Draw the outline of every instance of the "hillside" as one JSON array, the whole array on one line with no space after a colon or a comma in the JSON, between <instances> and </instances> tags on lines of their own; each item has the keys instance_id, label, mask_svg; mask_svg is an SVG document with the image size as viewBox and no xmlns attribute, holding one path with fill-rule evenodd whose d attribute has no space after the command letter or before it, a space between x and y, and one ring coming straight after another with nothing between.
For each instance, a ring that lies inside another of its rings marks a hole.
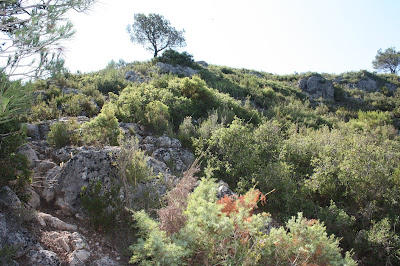
<instances>
[{"instance_id":1,"label":"hillside","mask_svg":"<svg viewBox=\"0 0 400 266\"><path fill-rule=\"evenodd\" d=\"M0 259L9 263L59 265L123 265L128 262L172 264L263 264L352 265L400 265L400 240L397 228L400 215L400 78L393 74L378 74L365 71L344 73L339 75L312 73L281 75L194 62L188 54L167 53L149 62L112 62L103 70L92 73L60 73L46 80L37 80L24 84L9 82L9 86L21 86L32 91L34 102L29 113L15 120L0 125L1 135L0 184L7 193L0 194L0 235ZM30 240L22 248L13 246L17 238L3 238L9 231L16 235L29 230ZM16 135L6 135L13 127L17 131L22 122L24 128ZM85 242L88 248L76 246L76 242ZM54 226L54 218L65 224Z\"/></svg>"}]
</instances>

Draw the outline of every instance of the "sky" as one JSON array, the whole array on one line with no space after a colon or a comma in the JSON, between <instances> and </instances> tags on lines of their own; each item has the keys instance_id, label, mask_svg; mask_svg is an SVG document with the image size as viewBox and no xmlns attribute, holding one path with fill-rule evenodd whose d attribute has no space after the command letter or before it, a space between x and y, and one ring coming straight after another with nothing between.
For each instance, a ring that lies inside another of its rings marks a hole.
<instances>
[{"instance_id":1,"label":"sky","mask_svg":"<svg viewBox=\"0 0 400 266\"><path fill-rule=\"evenodd\" d=\"M399 17L400 7L400 0L237 0L204 0L200 1L162 0L100 0L86 14L69 12L68 17L75 24L76 33L72 40L64 43L66 64L70 71L92 72L105 68L109 61L122 59L126 62L151 60L153 53L144 49L141 45L132 43L126 30L128 24L132 24L134 13L154 13L162 15L178 30L185 29L186 47L177 50L181 52L186 51L193 56L196 61L205 61L210 64L249 69L277 74L287 74L313 72L338 74L346 72L363 70L374 71L372 63L378 50L393 47L400 51L400 21Z\"/></svg>"}]
</instances>

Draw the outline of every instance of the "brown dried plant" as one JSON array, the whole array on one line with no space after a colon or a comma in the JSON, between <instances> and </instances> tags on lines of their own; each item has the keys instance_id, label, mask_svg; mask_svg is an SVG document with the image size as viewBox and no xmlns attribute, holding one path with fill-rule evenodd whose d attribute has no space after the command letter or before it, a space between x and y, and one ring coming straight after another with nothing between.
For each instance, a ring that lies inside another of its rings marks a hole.
<instances>
[{"instance_id":1,"label":"brown dried plant","mask_svg":"<svg viewBox=\"0 0 400 266\"><path fill-rule=\"evenodd\" d=\"M172 189L166 197L167 206L158 210L158 214L160 223L160 229L164 231L169 235L171 235L179 231L185 224L187 219L183 213L187 206L187 202L188 196L192 191L196 184L197 179L194 175L200 171L199 158L197 158L189 168L188 170L184 172L183 177L178 183L175 188Z\"/></svg>"}]
</instances>

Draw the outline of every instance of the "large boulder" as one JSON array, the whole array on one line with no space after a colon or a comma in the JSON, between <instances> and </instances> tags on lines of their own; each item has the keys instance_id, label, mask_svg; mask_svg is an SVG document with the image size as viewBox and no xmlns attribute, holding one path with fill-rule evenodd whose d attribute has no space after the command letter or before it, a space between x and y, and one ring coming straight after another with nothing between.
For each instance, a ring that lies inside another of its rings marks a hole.
<instances>
[{"instance_id":1,"label":"large boulder","mask_svg":"<svg viewBox=\"0 0 400 266\"><path fill-rule=\"evenodd\" d=\"M125 74L125 79L132 82L137 82L142 83L146 81L146 80L135 72L133 71L127 71Z\"/></svg>"},{"instance_id":2,"label":"large boulder","mask_svg":"<svg viewBox=\"0 0 400 266\"><path fill-rule=\"evenodd\" d=\"M357 88L366 92L374 92L378 91L378 83L374 80L368 77L367 78L360 80L356 85Z\"/></svg>"},{"instance_id":3,"label":"large boulder","mask_svg":"<svg viewBox=\"0 0 400 266\"><path fill-rule=\"evenodd\" d=\"M15 252L14 254L14 258L18 258L26 254L27 252L35 247L37 243L37 241L27 229L21 226L21 221L9 213L3 213L0 209L0 250L6 247L10 247L14 248Z\"/></svg>"},{"instance_id":4,"label":"large boulder","mask_svg":"<svg viewBox=\"0 0 400 266\"><path fill-rule=\"evenodd\" d=\"M308 80L302 79L299 81L298 85L302 91L303 91L309 96L310 100L314 100L317 99L322 98L325 100L333 100L334 98L334 87L332 83L321 76L318 76L314 75L307 79Z\"/></svg>"},{"instance_id":5,"label":"large boulder","mask_svg":"<svg viewBox=\"0 0 400 266\"><path fill-rule=\"evenodd\" d=\"M111 189L111 187L117 180L117 168L115 163L117 154L120 150L120 148L114 147L106 147L100 150L94 149L83 150L71 158L64 166L60 172L58 179L58 183L55 189L56 195L56 200L55 205L59 208L66 214L74 214L78 212L79 208L79 196L84 186L88 187L93 182L95 183L100 182L105 189Z\"/></svg>"}]
</instances>

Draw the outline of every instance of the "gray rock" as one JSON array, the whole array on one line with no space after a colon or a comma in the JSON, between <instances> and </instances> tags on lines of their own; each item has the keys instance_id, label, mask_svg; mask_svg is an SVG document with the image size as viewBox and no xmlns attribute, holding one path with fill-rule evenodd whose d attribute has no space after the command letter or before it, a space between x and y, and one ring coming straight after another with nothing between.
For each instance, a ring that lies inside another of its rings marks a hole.
<instances>
[{"instance_id":1,"label":"gray rock","mask_svg":"<svg viewBox=\"0 0 400 266\"><path fill-rule=\"evenodd\" d=\"M196 63L206 68L208 67L208 63L207 63L204 61L196 61Z\"/></svg>"},{"instance_id":2,"label":"gray rock","mask_svg":"<svg viewBox=\"0 0 400 266\"><path fill-rule=\"evenodd\" d=\"M46 175L49 170L52 169L57 166L57 164L49 160L43 160L34 168L34 172L39 175L42 176L42 175Z\"/></svg>"},{"instance_id":3,"label":"gray rock","mask_svg":"<svg viewBox=\"0 0 400 266\"><path fill-rule=\"evenodd\" d=\"M22 209L23 208L22 203L18 197L15 193L10 187L6 186L5 186L0 189L0 207L1 207L10 211L15 215L19 215Z\"/></svg>"},{"instance_id":4,"label":"gray rock","mask_svg":"<svg viewBox=\"0 0 400 266\"><path fill-rule=\"evenodd\" d=\"M186 66L186 67L178 65L177 66L173 66L173 65L160 62L158 62L157 65L156 65L160 73L169 73L178 75L182 75L186 77L190 77L199 73L199 71Z\"/></svg>"},{"instance_id":5,"label":"gray rock","mask_svg":"<svg viewBox=\"0 0 400 266\"><path fill-rule=\"evenodd\" d=\"M220 182L219 180L218 186L217 197L220 199L224 197L225 197L225 195L229 196L234 195L233 191L230 190L228 184L221 180Z\"/></svg>"},{"instance_id":6,"label":"gray rock","mask_svg":"<svg viewBox=\"0 0 400 266\"><path fill-rule=\"evenodd\" d=\"M39 126L36 124L32 124L29 123L25 124L26 129L26 133L28 137L30 137L34 140L38 140L40 139Z\"/></svg>"},{"instance_id":7,"label":"gray rock","mask_svg":"<svg viewBox=\"0 0 400 266\"><path fill-rule=\"evenodd\" d=\"M32 207L34 209L38 209L40 206L40 197L34 189L30 186L29 185L26 189L26 192L29 196L28 205Z\"/></svg>"},{"instance_id":8,"label":"gray rock","mask_svg":"<svg viewBox=\"0 0 400 266\"><path fill-rule=\"evenodd\" d=\"M12 215L8 214L4 214L0 212L0 250L6 246L10 246L14 248L15 252L14 257L18 258L26 254L30 250L34 248L37 242L28 230L20 225L19 219L16 218Z\"/></svg>"},{"instance_id":9,"label":"gray rock","mask_svg":"<svg viewBox=\"0 0 400 266\"><path fill-rule=\"evenodd\" d=\"M397 90L397 86L395 84L391 83L385 83L385 87L387 88L389 92L395 92Z\"/></svg>"},{"instance_id":10,"label":"gray rock","mask_svg":"<svg viewBox=\"0 0 400 266\"><path fill-rule=\"evenodd\" d=\"M111 266L119 266L120 264L112 259L108 256L104 256L106 257L103 257L94 261L89 265L92 266L106 266L104 265Z\"/></svg>"},{"instance_id":11,"label":"gray rock","mask_svg":"<svg viewBox=\"0 0 400 266\"><path fill-rule=\"evenodd\" d=\"M38 91L34 91L32 94L32 95L34 99L35 100L39 100L37 99L43 100L45 97L46 91L42 90L36 90Z\"/></svg>"},{"instance_id":12,"label":"gray rock","mask_svg":"<svg viewBox=\"0 0 400 266\"><path fill-rule=\"evenodd\" d=\"M81 92L81 91L77 89L71 88L63 88L62 90L62 94L64 95L75 94L73 95L78 94Z\"/></svg>"},{"instance_id":13,"label":"gray rock","mask_svg":"<svg viewBox=\"0 0 400 266\"><path fill-rule=\"evenodd\" d=\"M30 166L33 168L38 160L39 160L38 156L36 153L29 144L26 144L22 146L16 151L19 153L25 155L28 159L30 163Z\"/></svg>"},{"instance_id":14,"label":"gray rock","mask_svg":"<svg viewBox=\"0 0 400 266\"><path fill-rule=\"evenodd\" d=\"M88 250L84 249L78 249L80 250L75 250L74 252L70 254L68 258L69 264L71 266L85 265L85 263L89 258L91 255L91 254Z\"/></svg>"},{"instance_id":15,"label":"gray rock","mask_svg":"<svg viewBox=\"0 0 400 266\"><path fill-rule=\"evenodd\" d=\"M31 250L28 255L27 257L28 257L30 261L29 265L36 266L57 266L61 265L61 263L59 259L55 253L51 251L47 250Z\"/></svg>"},{"instance_id":16,"label":"gray rock","mask_svg":"<svg viewBox=\"0 0 400 266\"><path fill-rule=\"evenodd\" d=\"M44 224L52 228L64 231L75 231L77 230L77 226L75 225L66 223L58 218L46 213L38 212L37 217L38 222L42 225Z\"/></svg>"},{"instance_id":17,"label":"gray rock","mask_svg":"<svg viewBox=\"0 0 400 266\"><path fill-rule=\"evenodd\" d=\"M85 237L80 234L81 233L75 232L71 234L71 241L72 247L76 250L82 249L86 249L88 250L90 249Z\"/></svg>"},{"instance_id":18,"label":"gray rock","mask_svg":"<svg viewBox=\"0 0 400 266\"><path fill-rule=\"evenodd\" d=\"M298 84L299 88L303 91L305 91L307 87L307 79L300 79L298 82Z\"/></svg>"},{"instance_id":19,"label":"gray rock","mask_svg":"<svg viewBox=\"0 0 400 266\"><path fill-rule=\"evenodd\" d=\"M366 92L376 92L378 89L378 85L376 81L368 77L368 78L360 80L357 84L356 86L357 88Z\"/></svg>"},{"instance_id":20,"label":"gray rock","mask_svg":"<svg viewBox=\"0 0 400 266\"><path fill-rule=\"evenodd\" d=\"M306 86L304 80L300 80L299 85L300 88L309 96L310 100L312 100L322 98L325 100L333 100L334 98L334 88L332 83L324 78L320 76L311 76L307 81Z\"/></svg>"},{"instance_id":21,"label":"gray rock","mask_svg":"<svg viewBox=\"0 0 400 266\"><path fill-rule=\"evenodd\" d=\"M115 165L116 154L121 150L117 147L106 147L100 150L93 149L91 150L83 150L79 153L73 156L64 166L61 171L58 179L59 181L56 190L56 200L55 205L59 208L66 214L75 214L80 204L78 198L81 192L82 186L89 186L90 183L100 181L103 186L107 189L110 189L112 184L112 180L117 181L117 169Z\"/></svg>"},{"instance_id":22,"label":"gray rock","mask_svg":"<svg viewBox=\"0 0 400 266\"><path fill-rule=\"evenodd\" d=\"M45 139L47 135L50 131L50 124L46 122L44 122L38 125L39 128L40 138L42 140L44 140Z\"/></svg>"}]
</instances>

